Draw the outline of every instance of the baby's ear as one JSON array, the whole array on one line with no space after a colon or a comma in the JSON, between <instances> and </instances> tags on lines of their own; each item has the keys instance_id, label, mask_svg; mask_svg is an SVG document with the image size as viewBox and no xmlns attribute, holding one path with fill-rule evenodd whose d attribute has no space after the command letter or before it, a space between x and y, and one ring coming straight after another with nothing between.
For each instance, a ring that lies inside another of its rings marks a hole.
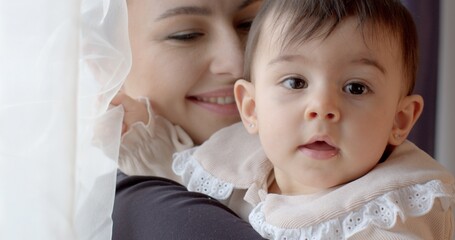
<instances>
[{"instance_id":1,"label":"baby's ear","mask_svg":"<svg viewBox=\"0 0 455 240\"><path fill-rule=\"evenodd\" d=\"M251 82L241 79L237 80L234 86L234 90L235 98L240 115L243 123L245 127L250 134L254 134L257 133L257 118L255 108L255 87Z\"/></svg>"},{"instance_id":2,"label":"baby's ear","mask_svg":"<svg viewBox=\"0 0 455 240\"><path fill-rule=\"evenodd\" d=\"M404 142L416 122L420 116L422 112L424 104L423 98L419 95L411 95L405 97L400 101L395 118L393 127L389 137L389 144L396 146Z\"/></svg>"}]
</instances>

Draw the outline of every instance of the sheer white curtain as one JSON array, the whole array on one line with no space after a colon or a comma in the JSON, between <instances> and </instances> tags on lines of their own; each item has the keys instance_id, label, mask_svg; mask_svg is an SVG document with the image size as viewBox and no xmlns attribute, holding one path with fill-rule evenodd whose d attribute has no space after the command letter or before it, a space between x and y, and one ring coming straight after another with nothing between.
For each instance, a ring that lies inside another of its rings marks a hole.
<instances>
[{"instance_id":1,"label":"sheer white curtain","mask_svg":"<svg viewBox=\"0 0 455 240\"><path fill-rule=\"evenodd\" d=\"M440 30L441 34L440 49L440 58L438 90L437 123L436 146L436 159L441 160L442 164L449 168L454 175L455 173L455 101L455 64L455 29L453 25L455 22L455 17L453 13L455 10L455 1L451 0L441 0L441 9Z\"/></svg>"},{"instance_id":2,"label":"sheer white curtain","mask_svg":"<svg viewBox=\"0 0 455 240\"><path fill-rule=\"evenodd\" d=\"M131 63L127 33L127 22L125 0L0 0L0 239L12 240L31 239L55 240L88 239L110 239L112 225L111 216L115 186L116 156L122 112L118 107L105 114L109 101L119 88L129 69ZM97 147L100 142L104 144L104 152ZM111 141L99 141L100 137Z\"/></svg>"},{"instance_id":3,"label":"sheer white curtain","mask_svg":"<svg viewBox=\"0 0 455 240\"><path fill-rule=\"evenodd\" d=\"M439 54L440 58L438 87L438 93L436 141L436 158L444 165L455 175L455 104L455 96L454 92L455 88L455 49L454 45L455 41L455 29L452 24L455 23L455 17L453 13L455 10L455 1L451 0L441 0L440 31L441 32ZM455 235L452 239L455 240Z\"/></svg>"}]
</instances>

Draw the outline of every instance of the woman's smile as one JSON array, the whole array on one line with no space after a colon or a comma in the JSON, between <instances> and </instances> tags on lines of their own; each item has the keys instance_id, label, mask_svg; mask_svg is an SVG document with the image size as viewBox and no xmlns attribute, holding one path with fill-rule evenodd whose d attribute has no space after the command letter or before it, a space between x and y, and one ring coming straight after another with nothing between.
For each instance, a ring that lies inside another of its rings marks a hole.
<instances>
[{"instance_id":1,"label":"woman's smile","mask_svg":"<svg viewBox=\"0 0 455 240\"><path fill-rule=\"evenodd\" d=\"M226 88L222 89L213 91L188 97L187 99L201 107L217 114L224 115L238 115L238 111L236 106L232 88Z\"/></svg>"}]
</instances>

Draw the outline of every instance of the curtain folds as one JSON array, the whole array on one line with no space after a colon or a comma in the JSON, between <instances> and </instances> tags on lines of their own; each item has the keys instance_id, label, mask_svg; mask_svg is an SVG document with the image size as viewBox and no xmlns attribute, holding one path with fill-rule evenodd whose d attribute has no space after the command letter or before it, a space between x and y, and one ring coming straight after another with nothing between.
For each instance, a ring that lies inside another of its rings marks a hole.
<instances>
[{"instance_id":1,"label":"curtain folds","mask_svg":"<svg viewBox=\"0 0 455 240\"><path fill-rule=\"evenodd\" d=\"M439 24L439 12L440 0L429 1L425 0L402 0L414 17L419 37L419 66L417 76L417 80L414 92L421 95L424 99L425 105L423 113L411 132L409 138L413 142L429 154L435 157L435 139L436 117L436 109L438 69L438 48L440 31Z\"/></svg>"},{"instance_id":2,"label":"curtain folds","mask_svg":"<svg viewBox=\"0 0 455 240\"><path fill-rule=\"evenodd\" d=\"M58 1L44 0L0 0L0 239L111 239L111 216L115 184L116 162L122 112L121 107L107 111L109 101L120 87L129 70L131 62L127 30L127 14L124 0L62 0Z\"/></svg>"},{"instance_id":3,"label":"curtain folds","mask_svg":"<svg viewBox=\"0 0 455 240\"><path fill-rule=\"evenodd\" d=\"M452 45L455 40L455 30L452 25L455 21L455 18L452 13L455 9L455 2L451 0L438 0L434 1L418 0L401 0L411 12L415 20L419 34L420 50L420 64L417 82L415 91L424 97L425 103L424 112L410 135L410 139L448 168L455 175L455 148L452 146L455 141L455 128L452 123L455 122L455 109L453 104L455 101L455 95L451 93L455 88L455 68L452 66L455 61L455 49Z\"/></svg>"},{"instance_id":4,"label":"curtain folds","mask_svg":"<svg viewBox=\"0 0 455 240\"><path fill-rule=\"evenodd\" d=\"M441 13L440 17L441 27L441 33L440 46L439 50L440 54L439 77L437 114L436 143L436 158L439 160L455 174L455 150L454 146L455 140L455 129L454 125L455 121L455 109L454 105L455 101L455 96L453 92L455 89L455 70L454 66L455 60L455 47L452 45L455 41L455 28L452 26L455 21L455 17L453 13L455 10L455 1L451 0L441 0Z\"/></svg>"}]
</instances>

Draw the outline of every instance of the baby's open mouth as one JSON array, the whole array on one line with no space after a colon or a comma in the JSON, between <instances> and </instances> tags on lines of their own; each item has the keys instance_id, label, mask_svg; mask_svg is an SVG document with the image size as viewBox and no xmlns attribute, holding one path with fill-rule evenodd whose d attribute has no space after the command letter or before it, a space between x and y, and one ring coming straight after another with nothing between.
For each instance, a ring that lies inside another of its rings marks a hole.
<instances>
[{"instance_id":1,"label":"baby's open mouth","mask_svg":"<svg viewBox=\"0 0 455 240\"><path fill-rule=\"evenodd\" d=\"M300 146L299 149L302 153L311 158L317 160L326 160L331 159L337 155L339 154L339 149L335 146L328 142L323 140L316 140L318 141L311 142L307 144Z\"/></svg>"},{"instance_id":2,"label":"baby's open mouth","mask_svg":"<svg viewBox=\"0 0 455 240\"><path fill-rule=\"evenodd\" d=\"M324 141L315 141L315 142L308 144L304 145L304 147L312 150L321 151L331 151L336 149L336 148Z\"/></svg>"}]
</instances>

